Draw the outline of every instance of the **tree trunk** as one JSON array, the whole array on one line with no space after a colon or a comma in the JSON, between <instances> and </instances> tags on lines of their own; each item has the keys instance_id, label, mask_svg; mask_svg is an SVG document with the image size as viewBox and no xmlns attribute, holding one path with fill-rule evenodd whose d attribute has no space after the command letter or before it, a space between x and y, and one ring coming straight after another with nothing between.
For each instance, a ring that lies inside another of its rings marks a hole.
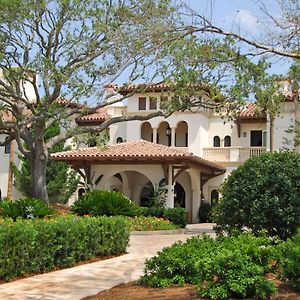
<instances>
[{"instance_id":1,"label":"tree trunk","mask_svg":"<svg viewBox=\"0 0 300 300\"><path fill-rule=\"evenodd\" d=\"M35 142L35 151L34 156L30 159L31 175L32 193L33 197L40 199L49 204L48 194L47 192L46 173L46 169L48 158L48 152L46 148L42 139L37 138Z\"/></svg>"},{"instance_id":2,"label":"tree trunk","mask_svg":"<svg viewBox=\"0 0 300 300\"><path fill-rule=\"evenodd\" d=\"M14 141L11 141L10 146L9 166L8 172L8 176L7 193L7 199L8 197L11 201L13 198L13 171L14 155Z\"/></svg>"}]
</instances>

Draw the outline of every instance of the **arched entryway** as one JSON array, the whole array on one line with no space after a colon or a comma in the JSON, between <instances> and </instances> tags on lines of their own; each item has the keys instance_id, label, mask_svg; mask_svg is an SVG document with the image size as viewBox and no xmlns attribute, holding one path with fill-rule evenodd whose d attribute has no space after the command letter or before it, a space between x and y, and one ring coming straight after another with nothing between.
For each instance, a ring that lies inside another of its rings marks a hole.
<instances>
[{"instance_id":1,"label":"arched entryway","mask_svg":"<svg viewBox=\"0 0 300 300\"><path fill-rule=\"evenodd\" d=\"M176 130L176 139L175 143L176 147L188 147L188 124L184 121L182 121L178 123Z\"/></svg>"},{"instance_id":2,"label":"arched entryway","mask_svg":"<svg viewBox=\"0 0 300 300\"><path fill-rule=\"evenodd\" d=\"M153 136L151 124L148 122L144 122L141 127L141 139L146 140L152 142L153 140Z\"/></svg>"}]
</instances>

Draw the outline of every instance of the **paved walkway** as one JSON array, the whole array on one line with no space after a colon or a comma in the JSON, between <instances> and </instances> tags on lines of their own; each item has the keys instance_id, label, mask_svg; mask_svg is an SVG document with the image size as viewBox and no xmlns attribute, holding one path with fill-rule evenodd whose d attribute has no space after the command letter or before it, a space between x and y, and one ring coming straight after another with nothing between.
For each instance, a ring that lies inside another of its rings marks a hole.
<instances>
[{"instance_id":1,"label":"paved walkway","mask_svg":"<svg viewBox=\"0 0 300 300\"><path fill-rule=\"evenodd\" d=\"M154 255L165 246L168 246L179 240L183 241L192 236L204 232L212 233L212 224L197 224L188 226L187 234L159 235L131 236L128 250L128 254L110 259L44 274L0 285L0 299L33 300L39 299L48 300L70 299L74 300L81 299L87 296L93 295L117 285L138 279L143 272L145 258L146 259Z\"/></svg>"}]
</instances>

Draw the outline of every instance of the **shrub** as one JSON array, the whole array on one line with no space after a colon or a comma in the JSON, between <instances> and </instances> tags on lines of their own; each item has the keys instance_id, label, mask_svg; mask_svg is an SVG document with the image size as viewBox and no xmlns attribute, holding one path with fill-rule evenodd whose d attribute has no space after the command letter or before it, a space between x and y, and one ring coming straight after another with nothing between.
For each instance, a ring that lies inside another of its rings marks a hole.
<instances>
[{"instance_id":1,"label":"shrub","mask_svg":"<svg viewBox=\"0 0 300 300\"><path fill-rule=\"evenodd\" d=\"M246 228L251 229L255 235L262 229L267 230L268 234L272 236L277 235L284 239L293 236L300 225L300 155L295 153L287 152L275 152L261 155L257 157L253 157L245 162L246 163L233 171L223 185L221 191L223 196L217 208L216 217L216 229L218 233L224 232L229 232L233 229L240 228Z\"/></svg>"},{"instance_id":2,"label":"shrub","mask_svg":"<svg viewBox=\"0 0 300 300\"><path fill-rule=\"evenodd\" d=\"M140 214L144 216L151 216L159 218L163 218L168 220L174 224L180 226L181 228L185 228L187 221L186 210L183 208L171 208L151 207L147 208L143 207L141 208L140 209Z\"/></svg>"},{"instance_id":3,"label":"shrub","mask_svg":"<svg viewBox=\"0 0 300 300\"><path fill-rule=\"evenodd\" d=\"M199 222L201 223L205 223L209 221L209 218L211 210L211 205L209 203L205 202L201 202L201 204L199 208L198 214Z\"/></svg>"},{"instance_id":4,"label":"shrub","mask_svg":"<svg viewBox=\"0 0 300 300\"><path fill-rule=\"evenodd\" d=\"M130 231L146 231L165 230L171 230L179 228L168 220L166 220L161 218L153 217L137 216L137 217L130 218L132 217L126 217L126 222L129 227Z\"/></svg>"},{"instance_id":5,"label":"shrub","mask_svg":"<svg viewBox=\"0 0 300 300\"><path fill-rule=\"evenodd\" d=\"M291 240L289 240L284 244L283 249L282 270L282 274L283 278L287 279L289 283L292 287L299 288L300 288L300 230L298 230L298 234Z\"/></svg>"},{"instance_id":6,"label":"shrub","mask_svg":"<svg viewBox=\"0 0 300 300\"><path fill-rule=\"evenodd\" d=\"M134 216L138 215L139 211L139 207L132 201L126 197L123 193L119 192L102 190L95 190L85 194L82 198L78 199L73 205L71 209L79 215L91 214L95 216L99 216L103 215L112 216L119 215Z\"/></svg>"},{"instance_id":7,"label":"shrub","mask_svg":"<svg viewBox=\"0 0 300 300\"><path fill-rule=\"evenodd\" d=\"M178 242L170 247L165 248L154 257L146 261L146 265L143 277L140 279L140 283L153 287L163 287L173 284L177 284L182 285L186 283L197 284L199 287L199 293L202 297L214 299L227 299L231 297L251 297L266 298L276 291L274 283L268 281L265 277L266 273L272 269L274 259L278 260L279 254L277 247L273 246L273 240L266 237L255 237L249 234L243 234L239 236L220 237L215 240L207 235L200 237L194 237L188 240L184 243Z\"/></svg>"},{"instance_id":8,"label":"shrub","mask_svg":"<svg viewBox=\"0 0 300 300\"><path fill-rule=\"evenodd\" d=\"M9 217L15 220L18 218L31 219L48 217L54 214L54 210L46 204L39 199L31 198L25 198L27 199L22 199L15 201L11 201L7 199L0 202L0 212L3 217Z\"/></svg>"},{"instance_id":9,"label":"shrub","mask_svg":"<svg viewBox=\"0 0 300 300\"><path fill-rule=\"evenodd\" d=\"M37 272L42 272L51 270L57 267L68 267L72 266L77 262L99 256L112 255L118 254L124 252L128 243L129 237L129 233L123 217L84 217L71 216L67 217L59 217L47 220L24 220L18 219L15 223L10 220L5 220L0 223L0 278L7 281L23 274Z\"/></svg>"}]
</instances>

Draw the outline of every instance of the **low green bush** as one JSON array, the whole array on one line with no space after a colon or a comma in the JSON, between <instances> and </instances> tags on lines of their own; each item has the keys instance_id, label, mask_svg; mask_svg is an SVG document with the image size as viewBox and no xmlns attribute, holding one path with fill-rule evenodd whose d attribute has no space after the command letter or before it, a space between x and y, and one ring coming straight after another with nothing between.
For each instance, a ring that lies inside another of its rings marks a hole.
<instances>
[{"instance_id":1,"label":"low green bush","mask_svg":"<svg viewBox=\"0 0 300 300\"><path fill-rule=\"evenodd\" d=\"M29 219L41 218L48 217L53 215L55 211L50 207L39 199L31 198L27 198L13 201L6 199L0 202L0 214L4 217L8 217L14 220L18 218Z\"/></svg>"},{"instance_id":2,"label":"low green bush","mask_svg":"<svg viewBox=\"0 0 300 300\"><path fill-rule=\"evenodd\" d=\"M123 193L114 191L98 190L93 190L93 191L86 193L83 197L79 199L72 205L71 210L77 214L81 216L88 214L96 216L106 215L109 216L121 215L130 216L135 216L139 214L139 207L132 201L126 197Z\"/></svg>"},{"instance_id":3,"label":"low green bush","mask_svg":"<svg viewBox=\"0 0 300 300\"><path fill-rule=\"evenodd\" d=\"M146 231L165 230L171 230L178 229L178 226L172 223L168 220L160 218L148 216L149 217L141 216L137 216L132 218L130 217L126 217L126 222L130 229L130 231Z\"/></svg>"},{"instance_id":4,"label":"low green bush","mask_svg":"<svg viewBox=\"0 0 300 300\"><path fill-rule=\"evenodd\" d=\"M168 220L174 224L180 226L181 228L185 228L187 221L186 210L183 208L168 208L152 207L146 208L148 207L141 207L140 210L140 214L144 216L151 216L159 218L163 218Z\"/></svg>"},{"instance_id":5,"label":"low green bush","mask_svg":"<svg viewBox=\"0 0 300 300\"><path fill-rule=\"evenodd\" d=\"M282 277L287 280L292 287L296 288L300 288L300 230L298 230L298 234L292 239L287 241L283 246L283 252L282 250L283 255L282 262Z\"/></svg>"},{"instance_id":6,"label":"low green bush","mask_svg":"<svg viewBox=\"0 0 300 300\"><path fill-rule=\"evenodd\" d=\"M153 287L163 287L173 284L177 284L182 285L186 283L194 284L199 286L199 293L201 297L213 299L227 299L231 297L242 298L249 297L266 298L270 295L276 292L274 283L267 280L264 275L272 270L274 263L280 255L278 248L273 245L274 240L266 237L256 237L245 233L238 236L222 237L217 238L216 240L206 235L199 237L194 237L188 240L184 243L178 242L170 247L165 248L154 257L146 261L146 265L144 273L139 283Z\"/></svg>"},{"instance_id":7,"label":"low green bush","mask_svg":"<svg viewBox=\"0 0 300 300\"><path fill-rule=\"evenodd\" d=\"M300 155L296 153L284 151L282 152L269 152L249 159L230 174L223 184L221 190L222 197L217 207L215 215L215 220L217 224L215 228L218 233L229 233L233 230L240 229L244 229L251 230L254 234L258 234L262 230L266 230L269 236L278 236L282 239L286 239L295 235L300 225Z\"/></svg>"},{"instance_id":8,"label":"low green bush","mask_svg":"<svg viewBox=\"0 0 300 300\"><path fill-rule=\"evenodd\" d=\"M67 217L59 217L46 220L25 220L19 219L14 222L10 219L0 221L0 279L7 281L26 273L44 272L59 267L68 267L72 266L77 262L100 256L115 255L124 252L129 240L129 232L123 217L85 217L69 216Z\"/></svg>"}]
</instances>

